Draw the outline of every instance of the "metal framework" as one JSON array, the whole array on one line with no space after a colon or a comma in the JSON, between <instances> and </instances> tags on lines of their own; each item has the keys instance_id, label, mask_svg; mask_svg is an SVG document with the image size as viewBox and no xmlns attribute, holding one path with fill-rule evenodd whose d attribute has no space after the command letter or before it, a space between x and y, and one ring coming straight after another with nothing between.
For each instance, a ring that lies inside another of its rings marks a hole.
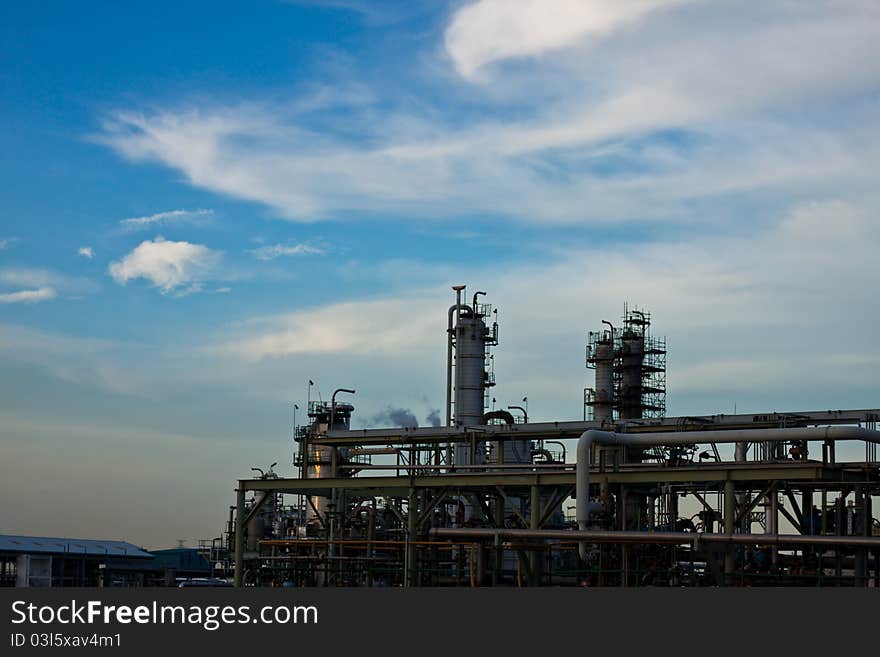
<instances>
[{"instance_id":1,"label":"metal framework","mask_svg":"<svg viewBox=\"0 0 880 657\"><path fill-rule=\"evenodd\" d=\"M751 445L751 460L696 459L676 454L665 463L625 462L617 450L606 450L591 471L592 496L603 504L590 540L595 546L588 562L579 559L575 547L580 536L564 511L575 484L574 465L566 462L454 467L435 460L439 446L545 438L570 439L597 423L575 422L327 432L310 438L311 443L329 448L331 470L327 478L262 478L239 481L236 520L229 541L238 585L397 586L459 585L464 586L612 585L679 584L706 585L867 585L880 579L880 545L871 516L871 496L880 494L880 464L875 460L838 463L834 443L816 445L817 460ZM621 432L794 427L855 424L872 427L880 415L880 409L645 419L618 423ZM247 550L247 529L265 501L284 494L333 500L311 525L261 539L254 550ZM648 498L643 517L627 518L629 496ZM463 499L476 501L479 516L464 523L461 510ZM785 518L795 533L779 533L779 518ZM697 506L695 514L683 513L686 499ZM373 463L370 459L393 456L393 462Z\"/></svg>"},{"instance_id":2,"label":"metal framework","mask_svg":"<svg viewBox=\"0 0 880 657\"><path fill-rule=\"evenodd\" d=\"M605 322L611 330L590 331L587 338L586 367L597 371L596 387L584 389L584 419L598 419L612 410L616 419L663 418L666 412L666 339L651 335L651 316L649 312L635 308L631 308L626 304L619 328L615 328L610 322ZM611 373L609 396L604 395L599 373L606 363Z\"/></svg>"},{"instance_id":3,"label":"metal framework","mask_svg":"<svg viewBox=\"0 0 880 657\"><path fill-rule=\"evenodd\" d=\"M309 404L309 425L295 428L297 478L280 478L270 468L258 478L239 480L226 536L228 568L238 586L447 586L830 585L853 586L880 585L880 537L872 512L872 497L880 494L880 464L876 455L878 409L665 417L666 342L650 335L651 314L625 305L621 325L590 334L586 365L596 370L596 386L584 393L591 420L529 423L524 407L522 423L506 410L487 410L489 388L494 385L494 362L488 350L498 344L497 312L474 293L470 304L462 286L455 286L455 303L447 311L446 424L440 427L350 430L352 404L336 402L337 389L330 403ZM838 440L864 440L864 459L839 461ZM808 429L833 425L856 425L862 428Z\"/></svg>"}]
</instances>

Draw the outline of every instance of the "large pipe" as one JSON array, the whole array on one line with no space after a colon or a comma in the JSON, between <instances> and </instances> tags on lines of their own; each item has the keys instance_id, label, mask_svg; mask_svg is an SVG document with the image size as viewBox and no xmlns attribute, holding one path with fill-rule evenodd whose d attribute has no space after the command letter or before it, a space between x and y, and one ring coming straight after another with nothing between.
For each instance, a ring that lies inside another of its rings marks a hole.
<instances>
[{"instance_id":1,"label":"large pipe","mask_svg":"<svg viewBox=\"0 0 880 657\"><path fill-rule=\"evenodd\" d=\"M845 546L880 549L880 537L852 536L821 536L786 534L733 534L694 532L575 530L550 530L478 528L434 528L429 531L430 537L442 539L511 540L539 540L576 541L600 543L661 544L692 544L707 543L737 545L758 545L783 547L806 546Z\"/></svg>"},{"instance_id":2,"label":"large pipe","mask_svg":"<svg viewBox=\"0 0 880 657\"><path fill-rule=\"evenodd\" d=\"M480 421L480 425L488 425L488 421L492 419L502 419L508 425L515 425L515 420L513 416L509 411L503 410L496 410L484 413Z\"/></svg>"},{"instance_id":3,"label":"large pipe","mask_svg":"<svg viewBox=\"0 0 880 657\"><path fill-rule=\"evenodd\" d=\"M623 434L592 429L584 432L578 440L576 470L576 514L579 531L586 531L589 526L590 507L589 502L590 455L592 444L641 446L674 445L686 445L704 443L727 443L767 441L776 442L790 440L862 440L880 444L880 432L859 427L845 426L830 427L818 427L771 429L754 429L719 431L690 431L667 433L653 433ZM581 542L579 549L580 557L587 558L587 542Z\"/></svg>"}]
</instances>

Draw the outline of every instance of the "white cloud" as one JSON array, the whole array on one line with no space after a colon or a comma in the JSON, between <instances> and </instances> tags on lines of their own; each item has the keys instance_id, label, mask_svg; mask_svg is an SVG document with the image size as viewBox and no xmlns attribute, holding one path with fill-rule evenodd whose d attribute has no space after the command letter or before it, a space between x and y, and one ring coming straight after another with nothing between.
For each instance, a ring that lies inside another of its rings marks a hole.
<instances>
[{"instance_id":1,"label":"white cloud","mask_svg":"<svg viewBox=\"0 0 880 657\"><path fill-rule=\"evenodd\" d=\"M109 266L109 272L116 282L123 285L132 279L143 278L149 281L164 294L177 290L182 294L200 289L202 282L213 275L214 269L220 258L220 253L202 245L181 241L177 242L166 240L160 236L152 240L146 240L119 261L112 262Z\"/></svg>"},{"instance_id":2,"label":"white cloud","mask_svg":"<svg viewBox=\"0 0 880 657\"><path fill-rule=\"evenodd\" d=\"M282 244L268 245L249 250L258 260L269 260L284 256L309 255L320 255L326 253L325 249L306 244L285 245Z\"/></svg>"},{"instance_id":3,"label":"white cloud","mask_svg":"<svg viewBox=\"0 0 880 657\"><path fill-rule=\"evenodd\" d=\"M700 218L692 202L734 193L776 194L779 199L806 198L821 190L871 190L870 172L880 166L880 154L872 137L880 126L869 100L880 80L880 7L868 2L742 2L733 13L721 3L647 2L562 3L555 11L535 2L469 5L454 14L447 33L454 56L482 70L509 57L502 48L489 59L468 50L497 39L529 44L516 67L495 66L490 80L466 90L476 109L462 117L454 106L424 104L416 111L403 90L387 96L388 112L355 106L345 109L347 131L312 123L289 104L200 105L197 111L174 105L154 113L116 112L106 123L100 140L133 161L156 161L181 172L192 185L269 206L281 216L294 221L391 216L419 219L482 215L531 222L673 221ZM528 39L491 33L498 21L511 21L528 32ZM540 21L530 18L538 5L545 8Z\"/></svg>"},{"instance_id":4,"label":"white cloud","mask_svg":"<svg viewBox=\"0 0 880 657\"><path fill-rule=\"evenodd\" d=\"M0 293L0 304L17 303L34 303L54 299L57 295L56 289L49 287L41 287L36 289L24 290L14 292Z\"/></svg>"},{"instance_id":5,"label":"white cloud","mask_svg":"<svg viewBox=\"0 0 880 657\"><path fill-rule=\"evenodd\" d=\"M95 255L92 247L88 246L83 246L78 249L77 254L88 259L92 259Z\"/></svg>"},{"instance_id":6,"label":"white cloud","mask_svg":"<svg viewBox=\"0 0 880 657\"><path fill-rule=\"evenodd\" d=\"M602 319L617 321L625 300L645 307L653 313L655 333L669 336L669 385L671 409L679 413L729 411L718 400L738 400L741 408L755 408L866 403L877 391L873 353L874 327L880 320L880 307L865 302L864 282L880 280L880 262L873 255L880 246L872 212L849 202L831 199L795 206L768 228L746 234L647 244L614 244L580 250L563 245L545 263L507 267L501 273L490 267L457 267L454 281L437 274L436 283L420 289L401 290L395 297L343 302L250 321L210 340L209 355L241 360L252 376L272 376L293 370L329 372L379 403L406 397L413 384L434 389L442 387L446 310L453 296L446 283L470 282L469 290L484 289L500 312L501 340L495 359L498 398L516 399L528 394L545 419L578 416L579 390L591 382L581 360L586 330L599 328ZM377 380L376 371L394 373ZM821 377L822 387L807 384ZM844 320L846 339L839 334Z\"/></svg>"},{"instance_id":7,"label":"white cloud","mask_svg":"<svg viewBox=\"0 0 880 657\"><path fill-rule=\"evenodd\" d=\"M15 238L2 238L4 239L0 239L0 251L7 249L15 240Z\"/></svg>"},{"instance_id":8,"label":"white cloud","mask_svg":"<svg viewBox=\"0 0 880 657\"><path fill-rule=\"evenodd\" d=\"M131 229L141 229L150 228L154 225L167 223L174 220L192 219L192 218L209 216L213 214L213 210L207 209L188 210L178 209L174 210L161 212L146 216L133 217L120 220L120 224Z\"/></svg>"},{"instance_id":9,"label":"white cloud","mask_svg":"<svg viewBox=\"0 0 880 657\"><path fill-rule=\"evenodd\" d=\"M472 77L484 66L495 61L513 57L540 55L546 51L573 45L586 36L597 38L629 23L636 22L655 10L677 5L689 0L555 0L551 3L541 0L481 0L463 7L455 13L445 33L445 46L461 76Z\"/></svg>"}]
</instances>

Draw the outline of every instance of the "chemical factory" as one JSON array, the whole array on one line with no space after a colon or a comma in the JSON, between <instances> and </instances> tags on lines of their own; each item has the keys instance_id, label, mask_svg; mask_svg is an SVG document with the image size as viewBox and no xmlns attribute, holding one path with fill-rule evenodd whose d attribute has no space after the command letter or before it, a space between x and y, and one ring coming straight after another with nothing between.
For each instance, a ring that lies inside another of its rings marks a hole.
<instances>
[{"instance_id":1,"label":"chemical factory","mask_svg":"<svg viewBox=\"0 0 880 657\"><path fill-rule=\"evenodd\" d=\"M530 423L526 406L494 411L490 389L495 385L492 349L499 344L498 311L484 301L485 293L454 286L455 297L446 314L446 401L440 426L352 429L351 389L337 388L329 402L309 400L307 424L295 427L294 478L282 478L270 467L255 478L238 481L224 536L215 540L210 559L240 586L350 587L727 586L880 586L880 524L872 513L872 496L880 495L880 465L877 455L879 409L806 411L666 417L666 340L652 334L652 316L645 310L626 306L620 320L604 321L586 336L586 367L594 374L594 385L584 390L583 419ZM837 459L843 452L859 454L857 459Z\"/></svg>"}]
</instances>

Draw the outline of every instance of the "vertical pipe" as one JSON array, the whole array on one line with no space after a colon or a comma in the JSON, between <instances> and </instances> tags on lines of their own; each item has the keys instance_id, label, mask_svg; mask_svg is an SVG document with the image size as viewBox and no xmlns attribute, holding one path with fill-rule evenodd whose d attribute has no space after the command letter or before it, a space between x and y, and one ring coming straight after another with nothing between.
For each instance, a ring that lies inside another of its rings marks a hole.
<instances>
[{"instance_id":1,"label":"vertical pipe","mask_svg":"<svg viewBox=\"0 0 880 657\"><path fill-rule=\"evenodd\" d=\"M827 532L827 490L823 487L820 497L821 510L820 521L820 534L824 536ZM818 547L818 563L820 582L824 577L825 573L824 562L824 547Z\"/></svg>"},{"instance_id":2,"label":"vertical pipe","mask_svg":"<svg viewBox=\"0 0 880 657\"><path fill-rule=\"evenodd\" d=\"M466 286L458 285L452 287L456 294L456 302L454 307L449 309L447 334L448 338L447 347L447 385L446 408L446 426L451 426L452 422L452 415L451 411L452 401L452 361L453 329L453 310L455 313L455 324L457 324L460 314L462 292Z\"/></svg>"},{"instance_id":3,"label":"vertical pipe","mask_svg":"<svg viewBox=\"0 0 880 657\"><path fill-rule=\"evenodd\" d=\"M855 505L856 521L853 534L857 535L870 536L870 521L867 515L867 497L863 486L858 486L855 492ZM854 563L855 565L855 572L856 586L863 587L867 586L867 549L861 548L856 550Z\"/></svg>"},{"instance_id":4,"label":"vertical pipe","mask_svg":"<svg viewBox=\"0 0 880 657\"><path fill-rule=\"evenodd\" d=\"M452 426L452 421L451 403L452 395L452 362L453 342L452 313L450 310L450 325L447 331L447 350L446 389L446 421L445 426Z\"/></svg>"},{"instance_id":5,"label":"vertical pipe","mask_svg":"<svg viewBox=\"0 0 880 657\"><path fill-rule=\"evenodd\" d=\"M531 504L530 515L530 527L534 530L540 529L540 511L541 507L540 502L539 487L532 484L530 492L530 500ZM541 578L541 554L542 550L537 547L531 551L530 568L530 580L529 585L535 587L540 586Z\"/></svg>"},{"instance_id":6,"label":"vertical pipe","mask_svg":"<svg viewBox=\"0 0 880 657\"><path fill-rule=\"evenodd\" d=\"M372 587L373 583L373 566L375 559L373 544L376 510L376 499L373 498L368 517L369 525L367 535L367 555L369 560L367 564L367 578L366 582L368 587Z\"/></svg>"},{"instance_id":7,"label":"vertical pipe","mask_svg":"<svg viewBox=\"0 0 880 657\"><path fill-rule=\"evenodd\" d=\"M415 541L418 525L418 519L417 496L414 488L410 488L408 500L408 510L407 549L406 559L407 563L405 578L405 587L418 586L416 575L416 548Z\"/></svg>"},{"instance_id":8,"label":"vertical pipe","mask_svg":"<svg viewBox=\"0 0 880 657\"><path fill-rule=\"evenodd\" d=\"M730 535L734 534L736 511L735 485L732 479L726 479L724 486L724 534ZM724 561L724 578L725 584L730 584L734 569L734 552L732 546L727 546Z\"/></svg>"},{"instance_id":9,"label":"vertical pipe","mask_svg":"<svg viewBox=\"0 0 880 657\"><path fill-rule=\"evenodd\" d=\"M501 547L500 535L496 535L495 542L495 560L493 572L493 578L492 582L493 586L498 586L502 578L503 560L504 556ZM500 529L504 527L504 499L499 495L495 495L495 526Z\"/></svg>"},{"instance_id":10,"label":"vertical pipe","mask_svg":"<svg viewBox=\"0 0 880 657\"><path fill-rule=\"evenodd\" d=\"M333 558L336 556L336 546L335 542L336 536L336 511L337 497L336 493L337 489L333 488L331 491L331 500L328 506L325 518L327 518L328 536L329 541L327 553L329 557L327 567L328 571L328 575L325 579L324 586L330 586L331 574L335 572L337 560Z\"/></svg>"},{"instance_id":11,"label":"vertical pipe","mask_svg":"<svg viewBox=\"0 0 880 657\"><path fill-rule=\"evenodd\" d=\"M778 534L778 494L776 481L771 487L770 500L770 516L767 525L767 533L774 534ZM771 546L771 559L774 569L777 564L778 558L778 548L775 546Z\"/></svg>"},{"instance_id":12,"label":"vertical pipe","mask_svg":"<svg viewBox=\"0 0 880 657\"><path fill-rule=\"evenodd\" d=\"M835 499L835 534L839 536L844 536L845 503L844 496L845 491L842 491L841 495ZM843 555L839 546L835 546L835 569L836 585L840 587L840 579L842 576L842 559Z\"/></svg>"},{"instance_id":13,"label":"vertical pipe","mask_svg":"<svg viewBox=\"0 0 880 657\"><path fill-rule=\"evenodd\" d=\"M235 548L234 555L234 587L241 587L243 584L243 560L244 538L245 496L244 480L238 480L236 512L234 528L234 544Z\"/></svg>"}]
</instances>

